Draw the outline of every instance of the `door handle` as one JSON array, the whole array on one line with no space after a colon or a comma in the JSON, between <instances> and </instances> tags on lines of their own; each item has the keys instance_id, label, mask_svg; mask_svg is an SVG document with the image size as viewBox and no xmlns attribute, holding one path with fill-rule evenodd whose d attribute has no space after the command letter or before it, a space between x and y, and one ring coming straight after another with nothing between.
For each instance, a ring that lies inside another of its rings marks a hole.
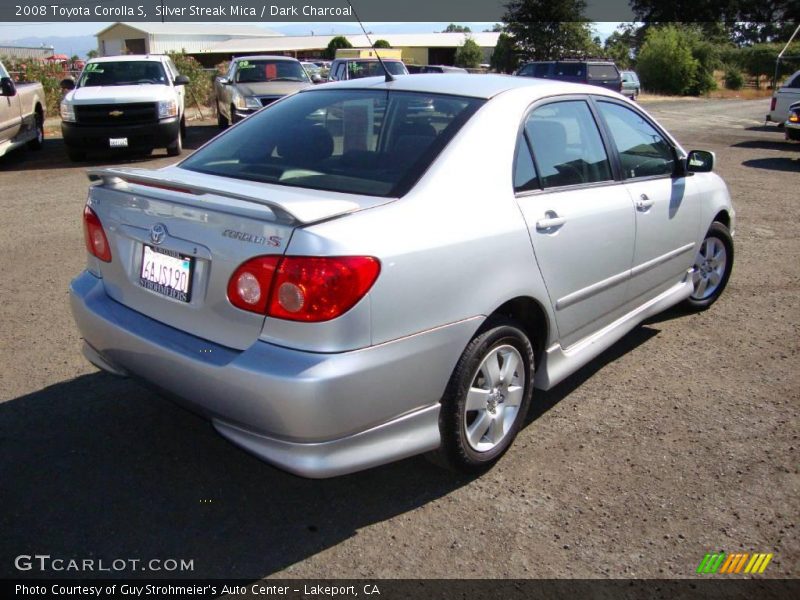
<instances>
[{"instance_id":1,"label":"door handle","mask_svg":"<svg viewBox=\"0 0 800 600\"><path fill-rule=\"evenodd\" d=\"M536 229L541 231L546 230L552 229L560 227L566 223L566 217L551 216L546 218L541 219L536 222ZM556 213L549 211L545 214L552 215L556 215Z\"/></svg>"},{"instance_id":2,"label":"door handle","mask_svg":"<svg viewBox=\"0 0 800 600\"><path fill-rule=\"evenodd\" d=\"M649 198L646 194L642 194L636 202L636 210L644 211L649 210L651 206L657 202Z\"/></svg>"}]
</instances>

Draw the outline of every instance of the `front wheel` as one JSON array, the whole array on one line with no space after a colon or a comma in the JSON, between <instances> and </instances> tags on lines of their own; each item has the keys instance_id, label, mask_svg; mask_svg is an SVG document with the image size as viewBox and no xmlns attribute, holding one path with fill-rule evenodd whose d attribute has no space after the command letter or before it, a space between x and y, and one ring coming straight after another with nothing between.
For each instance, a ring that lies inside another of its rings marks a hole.
<instances>
[{"instance_id":1,"label":"front wheel","mask_svg":"<svg viewBox=\"0 0 800 600\"><path fill-rule=\"evenodd\" d=\"M167 152L168 156L177 156L181 155L183 148L183 138L182 131L179 129L178 135L174 143L167 147Z\"/></svg>"},{"instance_id":2,"label":"front wheel","mask_svg":"<svg viewBox=\"0 0 800 600\"><path fill-rule=\"evenodd\" d=\"M44 132L44 120L41 112L37 111L35 114L35 122L36 136L27 143L27 147L32 150L41 150L44 140L45 135Z\"/></svg>"},{"instance_id":3,"label":"front wheel","mask_svg":"<svg viewBox=\"0 0 800 600\"><path fill-rule=\"evenodd\" d=\"M436 462L457 471L468 473L479 473L492 467L510 446L524 421L531 401L533 385L534 357L531 342L520 326L511 319L498 319L489 324L488 328L476 335L464 351L457 364L443 396L439 422L442 446L430 457Z\"/></svg>"},{"instance_id":4,"label":"front wheel","mask_svg":"<svg viewBox=\"0 0 800 600\"><path fill-rule=\"evenodd\" d=\"M695 258L694 269L692 276L694 288L692 294L684 303L684 307L693 311L701 311L707 309L720 297L726 286L732 270L734 255L734 250L732 238L727 227L721 223L713 222Z\"/></svg>"}]
</instances>

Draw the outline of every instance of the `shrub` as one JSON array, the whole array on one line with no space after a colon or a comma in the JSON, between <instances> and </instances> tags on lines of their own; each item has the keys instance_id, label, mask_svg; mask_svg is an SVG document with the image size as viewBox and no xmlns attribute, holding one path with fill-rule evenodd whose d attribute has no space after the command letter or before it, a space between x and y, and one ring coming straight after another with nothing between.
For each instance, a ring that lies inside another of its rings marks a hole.
<instances>
[{"instance_id":1,"label":"shrub","mask_svg":"<svg viewBox=\"0 0 800 600\"><path fill-rule=\"evenodd\" d=\"M195 104L208 105L212 104L213 84L213 74L205 71L200 63L192 57L187 55L183 52L178 53L176 52L169 54L180 75L185 75L190 79L190 83L186 87L186 94L187 104Z\"/></svg>"},{"instance_id":2,"label":"shrub","mask_svg":"<svg viewBox=\"0 0 800 600\"><path fill-rule=\"evenodd\" d=\"M457 49L455 57L455 65L460 67L469 68L478 68L483 60L483 52L476 42L472 38L467 38L462 46Z\"/></svg>"},{"instance_id":3,"label":"shrub","mask_svg":"<svg viewBox=\"0 0 800 600\"><path fill-rule=\"evenodd\" d=\"M736 65L729 65L725 67L724 78L725 88L732 90L741 90L744 84L744 77L741 70Z\"/></svg>"},{"instance_id":4,"label":"shrub","mask_svg":"<svg viewBox=\"0 0 800 600\"><path fill-rule=\"evenodd\" d=\"M387 40L383 39L379 39L374 42L374 48L391 48L390 44Z\"/></svg>"},{"instance_id":5,"label":"shrub","mask_svg":"<svg viewBox=\"0 0 800 600\"><path fill-rule=\"evenodd\" d=\"M517 49L512 38L505 33L501 33L499 37L495 48L490 60L490 67L497 72L510 74L516 70L519 61Z\"/></svg>"},{"instance_id":6,"label":"shrub","mask_svg":"<svg viewBox=\"0 0 800 600\"><path fill-rule=\"evenodd\" d=\"M40 82L44 90L47 115L52 116L58 115L62 96L60 82L68 76L60 64L42 61L34 59L21 60L4 58L3 62L12 76L20 83Z\"/></svg>"},{"instance_id":7,"label":"shrub","mask_svg":"<svg viewBox=\"0 0 800 600\"><path fill-rule=\"evenodd\" d=\"M331 60L335 59L336 50L342 48L352 48L352 45L349 41L345 36L336 36L330 40L326 50L325 55L327 59Z\"/></svg>"},{"instance_id":8,"label":"shrub","mask_svg":"<svg viewBox=\"0 0 800 600\"><path fill-rule=\"evenodd\" d=\"M668 25L650 28L638 56L637 69L644 89L660 93L679 95L699 95L716 88L713 72L719 62L719 53L717 47L703 38L699 30L691 26Z\"/></svg>"}]
</instances>

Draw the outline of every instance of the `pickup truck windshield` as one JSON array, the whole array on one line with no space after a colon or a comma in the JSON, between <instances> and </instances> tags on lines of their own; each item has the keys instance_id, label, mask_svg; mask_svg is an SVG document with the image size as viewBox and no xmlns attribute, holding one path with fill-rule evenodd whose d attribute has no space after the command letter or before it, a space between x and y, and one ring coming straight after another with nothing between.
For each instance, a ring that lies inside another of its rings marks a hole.
<instances>
[{"instance_id":1,"label":"pickup truck windshield","mask_svg":"<svg viewBox=\"0 0 800 600\"><path fill-rule=\"evenodd\" d=\"M235 78L235 82L240 83L255 83L275 81L289 81L308 82L309 78L305 71L299 63L291 61L248 60L238 61Z\"/></svg>"},{"instance_id":2,"label":"pickup truck windshield","mask_svg":"<svg viewBox=\"0 0 800 600\"><path fill-rule=\"evenodd\" d=\"M295 94L260 111L207 145L180 164L180 168L219 176L291 186L367 195L398 197L410 190L460 128L485 101L480 99L432 94L378 90L320 90Z\"/></svg>"},{"instance_id":3,"label":"pickup truck windshield","mask_svg":"<svg viewBox=\"0 0 800 600\"><path fill-rule=\"evenodd\" d=\"M77 87L87 87L147 84L164 85L169 82L161 62L149 61L120 61L118 62L101 62L88 64L81 75Z\"/></svg>"}]
</instances>

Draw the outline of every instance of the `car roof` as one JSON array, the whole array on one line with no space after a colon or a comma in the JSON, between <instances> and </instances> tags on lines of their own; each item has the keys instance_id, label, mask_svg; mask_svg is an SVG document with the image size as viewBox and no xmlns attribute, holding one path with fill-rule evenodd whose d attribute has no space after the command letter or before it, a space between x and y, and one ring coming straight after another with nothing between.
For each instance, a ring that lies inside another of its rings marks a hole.
<instances>
[{"instance_id":1,"label":"car roof","mask_svg":"<svg viewBox=\"0 0 800 600\"><path fill-rule=\"evenodd\" d=\"M148 55L123 55L100 57L90 59L87 63L123 62L138 61L162 62L169 57L165 55L152 54Z\"/></svg>"},{"instance_id":2,"label":"car roof","mask_svg":"<svg viewBox=\"0 0 800 600\"><path fill-rule=\"evenodd\" d=\"M463 96L488 99L506 91L522 88L533 88L537 96L543 97L556 94L589 93L618 97L618 95L596 86L564 82L559 80L534 78L495 74L471 74L453 73L444 78L437 74L397 75L393 81L388 82L381 76L329 83L309 89L308 91L339 88L356 89L380 89L429 93Z\"/></svg>"},{"instance_id":3,"label":"car roof","mask_svg":"<svg viewBox=\"0 0 800 600\"><path fill-rule=\"evenodd\" d=\"M243 60L266 60L264 59L292 62L300 62L300 61L292 57L285 56L281 55L251 55L249 56L240 56L233 59L236 62Z\"/></svg>"}]
</instances>

